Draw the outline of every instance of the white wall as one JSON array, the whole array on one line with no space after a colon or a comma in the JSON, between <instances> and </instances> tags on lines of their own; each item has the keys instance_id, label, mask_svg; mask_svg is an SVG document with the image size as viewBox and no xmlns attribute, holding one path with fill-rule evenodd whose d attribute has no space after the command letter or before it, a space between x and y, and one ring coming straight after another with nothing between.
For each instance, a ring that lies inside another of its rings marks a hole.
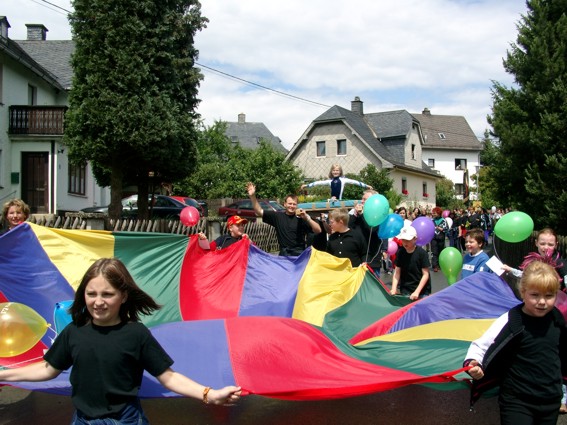
<instances>
[{"instance_id":1,"label":"white wall","mask_svg":"<svg viewBox=\"0 0 567 425\"><path fill-rule=\"evenodd\" d=\"M473 182L470 177L477 173L478 166L480 165L478 151L466 151L448 150L428 149L423 152L424 161L427 165L429 159L435 159L435 170L439 171L443 176L450 180L455 184L462 184L463 180L464 170L455 170L455 159L458 158L467 160L467 166L469 174L469 186L472 192Z\"/></svg>"},{"instance_id":2,"label":"white wall","mask_svg":"<svg viewBox=\"0 0 567 425\"><path fill-rule=\"evenodd\" d=\"M110 201L110 189L97 186L89 165L87 168L86 195L68 194L68 149L61 144L62 136L21 136L13 135L8 138L9 118L9 106L14 105L28 105L28 85L33 85L37 88L36 105L41 106L66 106L68 101L68 94L64 91L58 91L52 86L22 65L5 55L0 54L0 65L2 69L2 96L0 110L0 205L10 199L21 197L21 152L49 152L49 182L55 182L54 186L49 188L54 192L55 205L50 205L50 212L55 214L58 210L75 211L92 205L107 205ZM20 173L20 184L11 184L11 172Z\"/></svg>"}]
</instances>

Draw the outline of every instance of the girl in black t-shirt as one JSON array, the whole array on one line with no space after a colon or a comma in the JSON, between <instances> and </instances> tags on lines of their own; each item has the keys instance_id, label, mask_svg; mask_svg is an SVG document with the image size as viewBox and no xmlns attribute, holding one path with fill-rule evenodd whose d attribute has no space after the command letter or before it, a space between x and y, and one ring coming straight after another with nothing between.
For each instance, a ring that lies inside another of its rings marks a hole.
<instances>
[{"instance_id":1,"label":"girl in black t-shirt","mask_svg":"<svg viewBox=\"0 0 567 425\"><path fill-rule=\"evenodd\" d=\"M112 258L100 258L88 269L77 290L70 311L73 320L59 335L45 355L43 361L20 368L0 370L0 381L10 382L19 381L43 381L55 378L63 371L73 366L70 378L73 389L72 401L77 409L72 424L87 424L96 419L111 419L120 423L148 423L138 399L138 390L141 384L143 371L147 370L167 389L185 396L201 399L206 403L221 404L230 403L240 399L241 387L229 386L216 390L206 387L171 369L173 362L145 326L139 322L139 315L147 315L160 308L154 300L137 286L129 272L120 260Z\"/></svg>"}]
</instances>

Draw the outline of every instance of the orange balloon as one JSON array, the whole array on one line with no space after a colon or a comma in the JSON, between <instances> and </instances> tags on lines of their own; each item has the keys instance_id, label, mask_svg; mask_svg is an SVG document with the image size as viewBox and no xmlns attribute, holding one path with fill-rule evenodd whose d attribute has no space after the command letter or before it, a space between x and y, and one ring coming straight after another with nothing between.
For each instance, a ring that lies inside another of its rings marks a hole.
<instances>
[{"instance_id":1,"label":"orange balloon","mask_svg":"<svg viewBox=\"0 0 567 425\"><path fill-rule=\"evenodd\" d=\"M9 302L7 303L0 303L0 357L12 357L24 353L36 345L39 340L43 337L49 325L35 310L21 303Z\"/></svg>"}]
</instances>

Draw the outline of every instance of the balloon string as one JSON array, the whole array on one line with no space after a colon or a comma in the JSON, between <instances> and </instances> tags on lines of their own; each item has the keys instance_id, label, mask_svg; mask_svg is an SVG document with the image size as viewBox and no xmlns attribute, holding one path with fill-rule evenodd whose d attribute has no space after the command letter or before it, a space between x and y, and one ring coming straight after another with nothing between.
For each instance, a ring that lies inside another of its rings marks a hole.
<instances>
[{"instance_id":1,"label":"balloon string","mask_svg":"<svg viewBox=\"0 0 567 425\"><path fill-rule=\"evenodd\" d=\"M372 236L373 233L372 230L371 230L369 235L366 256L365 257L367 261L367 264L369 264L373 262L374 260L380 253L381 248L382 248L383 241L380 237L380 243L377 251L370 261L368 261L369 250L370 248L370 243Z\"/></svg>"},{"instance_id":2,"label":"balloon string","mask_svg":"<svg viewBox=\"0 0 567 425\"><path fill-rule=\"evenodd\" d=\"M493 240L494 256L499 259L498 260L502 261L501 260L497 252L496 242L498 238L495 236L497 235L493 235Z\"/></svg>"},{"instance_id":3,"label":"balloon string","mask_svg":"<svg viewBox=\"0 0 567 425\"><path fill-rule=\"evenodd\" d=\"M58 334L56 330L49 324L47 329L52 331L54 335L53 338L49 336L47 337L49 338L51 343L53 343Z\"/></svg>"},{"instance_id":4,"label":"balloon string","mask_svg":"<svg viewBox=\"0 0 567 425\"><path fill-rule=\"evenodd\" d=\"M368 261L368 257L369 253L370 243L372 236L372 227L370 227L369 237L367 246L367 250L366 255L365 257L368 263L373 262L372 261L373 259L369 262Z\"/></svg>"},{"instance_id":5,"label":"balloon string","mask_svg":"<svg viewBox=\"0 0 567 425\"><path fill-rule=\"evenodd\" d=\"M0 366L0 370L13 367L17 367L17 366L32 362L37 361L35 360L43 359L43 356L39 356L41 357L37 357L29 359L19 362L14 363L7 365L2 365Z\"/></svg>"}]
</instances>

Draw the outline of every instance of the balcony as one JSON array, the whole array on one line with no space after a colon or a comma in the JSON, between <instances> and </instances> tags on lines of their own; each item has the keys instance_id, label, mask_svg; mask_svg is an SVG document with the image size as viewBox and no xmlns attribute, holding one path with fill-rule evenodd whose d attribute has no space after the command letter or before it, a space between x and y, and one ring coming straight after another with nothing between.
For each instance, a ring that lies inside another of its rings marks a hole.
<instances>
[{"instance_id":1,"label":"balcony","mask_svg":"<svg viewBox=\"0 0 567 425\"><path fill-rule=\"evenodd\" d=\"M9 111L9 134L14 135L63 135L64 131L64 118L67 107L61 106L10 106Z\"/></svg>"}]
</instances>

